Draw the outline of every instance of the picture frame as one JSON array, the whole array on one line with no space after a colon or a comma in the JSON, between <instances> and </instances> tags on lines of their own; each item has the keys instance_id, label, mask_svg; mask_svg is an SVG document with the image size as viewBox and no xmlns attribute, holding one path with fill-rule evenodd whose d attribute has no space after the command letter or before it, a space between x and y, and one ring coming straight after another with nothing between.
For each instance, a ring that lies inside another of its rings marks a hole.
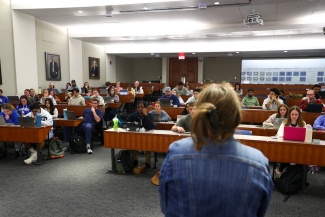
<instances>
[{"instance_id":1,"label":"picture frame","mask_svg":"<svg viewBox=\"0 0 325 217\"><path fill-rule=\"evenodd\" d=\"M1 65L1 59L0 61L0 85L2 85L2 78Z\"/></svg>"},{"instance_id":2,"label":"picture frame","mask_svg":"<svg viewBox=\"0 0 325 217\"><path fill-rule=\"evenodd\" d=\"M100 78L100 58L93 57L89 57L89 79L95 79L99 80Z\"/></svg>"},{"instance_id":3,"label":"picture frame","mask_svg":"<svg viewBox=\"0 0 325 217\"><path fill-rule=\"evenodd\" d=\"M45 60L46 76L46 80L61 81L62 79L61 73L61 69L60 54L45 52Z\"/></svg>"}]
</instances>

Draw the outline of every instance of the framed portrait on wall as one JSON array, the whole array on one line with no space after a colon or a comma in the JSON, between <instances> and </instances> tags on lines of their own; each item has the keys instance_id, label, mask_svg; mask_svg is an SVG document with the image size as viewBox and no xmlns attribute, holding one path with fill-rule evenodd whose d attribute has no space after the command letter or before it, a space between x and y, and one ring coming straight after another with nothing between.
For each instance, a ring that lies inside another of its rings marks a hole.
<instances>
[{"instance_id":1,"label":"framed portrait on wall","mask_svg":"<svg viewBox=\"0 0 325 217\"><path fill-rule=\"evenodd\" d=\"M89 57L89 79L100 79L100 59L98 58L93 57Z\"/></svg>"},{"instance_id":2,"label":"framed portrait on wall","mask_svg":"<svg viewBox=\"0 0 325 217\"><path fill-rule=\"evenodd\" d=\"M0 85L2 85L2 79L1 66L1 59L0 61Z\"/></svg>"},{"instance_id":3,"label":"framed portrait on wall","mask_svg":"<svg viewBox=\"0 0 325 217\"><path fill-rule=\"evenodd\" d=\"M50 80L61 81L61 67L60 58L60 54L57 54L45 52L45 60L46 76L46 80Z\"/></svg>"}]
</instances>

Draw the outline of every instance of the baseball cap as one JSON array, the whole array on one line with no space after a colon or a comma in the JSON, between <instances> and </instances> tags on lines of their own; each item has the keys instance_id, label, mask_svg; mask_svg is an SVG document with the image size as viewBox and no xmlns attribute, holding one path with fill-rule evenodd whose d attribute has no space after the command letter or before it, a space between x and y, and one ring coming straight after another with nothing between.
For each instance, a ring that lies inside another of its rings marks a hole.
<instances>
[{"instance_id":1,"label":"baseball cap","mask_svg":"<svg viewBox=\"0 0 325 217\"><path fill-rule=\"evenodd\" d=\"M53 85L53 83L48 84L51 85Z\"/></svg>"},{"instance_id":2,"label":"baseball cap","mask_svg":"<svg viewBox=\"0 0 325 217\"><path fill-rule=\"evenodd\" d=\"M76 83L76 81L75 80L71 80L71 83Z\"/></svg>"},{"instance_id":3,"label":"baseball cap","mask_svg":"<svg viewBox=\"0 0 325 217\"><path fill-rule=\"evenodd\" d=\"M171 88L170 87L166 87L165 91L166 90L167 91L171 91Z\"/></svg>"}]
</instances>

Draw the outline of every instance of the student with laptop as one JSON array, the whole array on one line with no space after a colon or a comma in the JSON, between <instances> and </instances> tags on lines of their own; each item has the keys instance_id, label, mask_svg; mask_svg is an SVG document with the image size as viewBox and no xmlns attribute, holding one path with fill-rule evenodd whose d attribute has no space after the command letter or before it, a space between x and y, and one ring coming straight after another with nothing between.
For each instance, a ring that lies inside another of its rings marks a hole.
<instances>
[{"instance_id":1,"label":"student with laptop","mask_svg":"<svg viewBox=\"0 0 325 217\"><path fill-rule=\"evenodd\" d=\"M239 83L236 83L234 89L237 94L242 95L243 95L243 90L241 88Z\"/></svg>"},{"instance_id":2,"label":"student with laptop","mask_svg":"<svg viewBox=\"0 0 325 217\"><path fill-rule=\"evenodd\" d=\"M24 116L31 112L30 107L30 103L25 95L22 95L20 98L20 103L17 105L16 110L16 111L20 111L22 115L23 116Z\"/></svg>"},{"instance_id":3,"label":"student with laptop","mask_svg":"<svg viewBox=\"0 0 325 217\"><path fill-rule=\"evenodd\" d=\"M184 83L182 82L178 82L178 85L172 90L176 90L177 92L178 93L182 95L188 95L188 91L186 87L184 87Z\"/></svg>"},{"instance_id":4,"label":"student with laptop","mask_svg":"<svg viewBox=\"0 0 325 217\"><path fill-rule=\"evenodd\" d=\"M118 109L110 108L105 108L105 113L106 121L111 121L114 117L115 115L118 111ZM109 95L108 93L107 97L110 97L111 101L115 103L118 103L119 101L119 96L115 93L115 89L113 87L109 89Z\"/></svg>"},{"instance_id":5,"label":"student with laptop","mask_svg":"<svg viewBox=\"0 0 325 217\"><path fill-rule=\"evenodd\" d=\"M85 105L85 99L79 94L79 90L78 88L74 88L72 92L73 94L73 95L70 99L68 103L68 105Z\"/></svg>"},{"instance_id":6,"label":"student with laptop","mask_svg":"<svg viewBox=\"0 0 325 217\"><path fill-rule=\"evenodd\" d=\"M59 93L58 89L56 89L53 83L50 83L49 86L49 88L47 89L49 93L52 89L53 90L55 94L59 94L60 92Z\"/></svg>"},{"instance_id":7,"label":"student with laptop","mask_svg":"<svg viewBox=\"0 0 325 217\"><path fill-rule=\"evenodd\" d=\"M277 137L279 138L283 138L284 136L284 127L306 127L306 124L301 115L301 111L299 107L297 106L292 106L289 111L287 116L287 120L283 121L277 133ZM290 164L288 163L281 163L279 167L276 171L278 177L280 177L281 176L284 169L286 167Z\"/></svg>"},{"instance_id":8,"label":"student with laptop","mask_svg":"<svg viewBox=\"0 0 325 217\"><path fill-rule=\"evenodd\" d=\"M311 90L314 90L315 96L316 99L320 99L321 95L320 96L321 86L319 84L315 84L312 88ZM303 96L304 97L308 96L307 95L308 90Z\"/></svg>"},{"instance_id":9,"label":"student with laptop","mask_svg":"<svg viewBox=\"0 0 325 217\"><path fill-rule=\"evenodd\" d=\"M50 95L49 94L48 90L46 89L44 89L43 92L43 96L40 101L41 105L45 105L45 101L48 97L49 98L52 100L54 106L55 105L57 104L55 99Z\"/></svg>"},{"instance_id":10,"label":"student with laptop","mask_svg":"<svg viewBox=\"0 0 325 217\"><path fill-rule=\"evenodd\" d=\"M320 115L315 121L313 125L313 128L319 130L324 130L325 128L325 115Z\"/></svg>"},{"instance_id":11,"label":"student with laptop","mask_svg":"<svg viewBox=\"0 0 325 217\"><path fill-rule=\"evenodd\" d=\"M254 96L254 89L248 89L248 94L244 97L243 97L242 101L242 105L245 106L260 106L258 99Z\"/></svg>"},{"instance_id":12,"label":"student with laptop","mask_svg":"<svg viewBox=\"0 0 325 217\"><path fill-rule=\"evenodd\" d=\"M31 104L35 103L35 99L30 95L30 90L29 89L25 89L24 94L27 98L28 100Z\"/></svg>"},{"instance_id":13,"label":"student with laptop","mask_svg":"<svg viewBox=\"0 0 325 217\"><path fill-rule=\"evenodd\" d=\"M280 91L276 88L271 88L270 90L270 94L264 101L262 106L263 110L275 110L275 112L282 103L283 105L283 101L277 97L280 95Z\"/></svg>"},{"instance_id":14,"label":"student with laptop","mask_svg":"<svg viewBox=\"0 0 325 217\"><path fill-rule=\"evenodd\" d=\"M275 119L278 118L287 118L287 114L289 109L287 105L283 104L278 108L277 113L274 114L270 116L269 117L266 121L263 122L263 127L273 127L275 122Z\"/></svg>"},{"instance_id":15,"label":"student with laptop","mask_svg":"<svg viewBox=\"0 0 325 217\"><path fill-rule=\"evenodd\" d=\"M132 85L130 82L127 87L127 91L129 95L135 95L135 91L132 87Z\"/></svg>"},{"instance_id":16,"label":"student with laptop","mask_svg":"<svg viewBox=\"0 0 325 217\"><path fill-rule=\"evenodd\" d=\"M98 90L97 89L93 89L93 96L90 98L97 98L99 101L99 105L104 105L105 104L104 101L103 97L99 95Z\"/></svg>"},{"instance_id":17,"label":"student with laptop","mask_svg":"<svg viewBox=\"0 0 325 217\"><path fill-rule=\"evenodd\" d=\"M146 105L142 100L138 101L136 105L137 107L137 111L131 114L127 117L126 122L136 122L140 123L140 127L142 128L142 127L146 129L151 130L154 128L154 124L153 115L147 112L147 107ZM151 169L151 164L150 166L151 160L151 152L146 151L145 156L146 156L145 165L146 171L150 171ZM138 162L136 152L135 150L129 150L130 153L134 162L134 166L138 166Z\"/></svg>"},{"instance_id":18,"label":"student with laptop","mask_svg":"<svg viewBox=\"0 0 325 217\"><path fill-rule=\"evenodd\" d=\"M12 105L8 103L4 104L3 105L3 112L0 113L1 119L3 116L5 123L18 124L19 124L18 117L20 117L19 115ZM19 142L12 142L14 143L15 151L15 158L17 158L21 156L21 146ZM0 146L3 150L4 143L5 142L0 141Z\"/></svg>"},{"instance_id":19,"label":"student with laptop","mask_svg":"<svg viewBox=\"0 0 325 217\"><path fill-rule=\"evenodd\" d=\"M185 104L188 104L190 102L194 102L198 100L199 93L203 90L200 88L196 88L198 89L194 89L193 94L194 95L189 98L188 99Z\"/></svg>"},{"instance_id":20,"label":"student with laptop","mask_svg":"<svg viewBox=\"0 0 325 217\"><path fill-rule=\"evenodd\" d=\"M155 110L150 111L149 113L153 115L159 115L159 121L171 121L171 119L169 115L163 110L161 109L162 107L161 108L161 103L160 101L156 101L155 104Z\"/></svg>"},{"instance_id":21,"label":"student with laptop","mask_svg":"<svg viewBox=\"0 0 325 217\"><path fill-rule=\"evenodd\" d=\"M76 88L80 91L78 92L81 93L81 89L80 86L77 85L75 80L73 80L75 79L71 80L71 84L72 84L67 90L71 92Z\"/></svg>"},{"instance_id":22,"label":"student with laptop","mask_svg":"<svg viewBox=\"0 0 325 217\"><path fill-rule=\"evenodd\" d=\"M39 101L39 97L38 94L36 94L35 90L32 88L30 88L30 96L34 98L35 102L38 102Z\"/></svg>"},{"instance_id":23,"label":"student with laptop","mask_svg":"<svg viewBox=\"0 0 325 217\"><path fill-rule=\"evenodd\" d=\"M273 188L273 183L271 178L268 159L260 151L242 144L233 137L235 131L241 120L241 104L232 86L224 82L220 85L212 84L203 89L197 104L197 109L191 125L192 136L172 143L169 147L168 153L162 166L159 178L159 193L161 210L167 216L264 216L268 208Z\"/></svg>"},{"instance_id":24,"label":"student with laptop","mask_svg":"<svg viewBox=\"0 0 325 217\"><path fill-rule=\"evenodd\" d=\"M180 119L171 129L173 131L182 133L187 132L189 132L191 127L191 123L193 116L193 115L195 111L195 104L196 103L192 102L188 104L188 108L189 114L188 114Z\"/></svg>"},{"instance_id":25,"label":"student with laptop","mask_svg":"<svg viewBox=\"0 0 325 217\"><path fill-rule=\"evenodd\" d=\"M171 106L177 105L177 107L180 107L180 103L178 97L172 94L171 89L170 87L166 87L165 90L165 95L164 95L160 98L163 99L167 98L171 100L172 102L171 101Z\"/></svg>"},{"instance_id":26,"label":"student with laptop","mask_svg":"<svg viewBox=\"0 0 325 217\"><path fill-rule=\"evenodd\" d=\"M107 81L105 84L106 88L105 89L109 90L112 86L111 87L111 82Z\"/></svg>"},{"instance_id":27,"label":"student with laptop","mask_svg":"<svg viewBox=\"0 0 325 217\"><path fill-rule=\"evenodd\" d=\"M90 108L86 108L83 113L81 117L79 117L79 119L83 119L83 123L82 121L76 128L75 126L75 132L85 134L87 147L87 153L89 154L93 154L93 152L90 147L91 137L92 137L92 133L95 129L96 124L100 122L103 117L102 109L98 109L99 101L97 98L93 98L92 97L91 102L92 107ZM64 136L64 141L69 143L69 139L72 134L72 128L70 127L65 127L63 128Z\"/></svg>"},{"instance_id":28,"label":"student with laptop","mask_svg":"<svg viewBox=\"0 0 325 217\"><path fill-rule=\"evenodd\" d=\"M308 90L306 96L307 97L305 97L300 101L299 106L302 111L307 111L308 105L311 104L319 104L324 105L323 104L321 100L315 98L315 91L313 90ZM325 112L325 107L323 106L322 109L323 112Z\"/></svg>"},{"instance_id":29,"label":"student with laptop","mask_svg":"<svg viewBox=\"0 0 325 217\"><path fill-rule=\"evenodd\" d=\"M56 96L54 90L53 89L49 91L49 95L53 97L54 98L56 103L59 104L59 102L61 102L60 98Z\"/></svg>"},{"instance_id":30,"label":"student with laptop","mask_svg":"<svg viewBox=\"0 0 325 217\"><path fill-rule=\"evenodd\" d=\"M3 93L2 89L0 89L0 105L5 103L9 103L9 101L7 97L2 95Z\"/></svg>"},{"instance_id":31,"label":"student with laptop","mask_svg":"<svg viewBox=\"0 0 325 217\"><path fill-rule=\"evenodd\" d=\"M134 86L134 88L133 88L137 94L138 92L139 94L140 90L139 81L135 81Z\"/></svg>"},{"instance_id":32,"label":"student with laptop","mask_svg":"<svg viewBox=\"0 0 325 217\"><path fill-rule=\"evenodd\" d=\"M58 112L57 108L55 108L51 99L46 99L45 101L45 105L44 110L50 113L52 117L52 119L56 119L58 116Z\"/></svg>"},{"instance_id":33,"label":"student with laptop","mask_svg":"<svg viewBox=\"0 0 325 217\"><path fill-rule=\"evenodd\" d=\"M116 88L114 89L116 89L118 94L120 94L120 91L124 88L120 87L120 82L117 82L116 84Z\"/></svg>"},{"instance_id":34,"label":"student with laptop","mask_svg":"<svg viewBox=\"0 0 325 217\"><path fill-rule=\"evenodd\" d=\"M184 105L185 104L183 99L182 98L180 94L178 94L176 90L172 90L172 94L177 96L179 100L180 104L180 105Z\"/></svg>"},{"instance_id":35,"label":"student with laptop","mask_svg":"<svg viewBox=\"0 0 325 217\"><path fill-rule=\"evenodd\" d=\"M29 117L34 118L34 123L36 123L36 115L39 114L41 115L41 126L53 126L53 122L52 115L48 112L41 108L39 104L35 103L30 106L31 112L26 115L26 117ZM30 164L37 161L37 151L41 151L40 150L35 150L32 145L31 143L24 143L25 147L29 149L31 153L31 157L23 161L27 164ZM52 139L54 135L52 129L53 131L53 127L47 136L46 136L45 140ZM40 149L42 150L42 149L44 146L44 140L40 145Z\"/></svg>"}]
</instances>

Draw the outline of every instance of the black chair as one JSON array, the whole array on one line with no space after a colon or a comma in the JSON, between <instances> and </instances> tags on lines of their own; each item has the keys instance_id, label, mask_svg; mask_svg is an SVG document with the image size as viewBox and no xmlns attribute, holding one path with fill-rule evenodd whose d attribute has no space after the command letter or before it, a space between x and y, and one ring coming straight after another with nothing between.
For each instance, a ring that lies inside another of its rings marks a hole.
<instances>
[{"instance_id":1,"label":"black chair","mask_svg":"<svg viewBox=\"0 0 325 217\"><path fill-rule=\"evenodd\" d=\"M91 149L93 149L93 145L94 139L95 136L99 136L101 143L101 145L104 145L104 130L103 125L104 121L102 118L99 123L96 124L95 129L96 130L92 131L91 144Z\"/></svg>"}]
</instances>

